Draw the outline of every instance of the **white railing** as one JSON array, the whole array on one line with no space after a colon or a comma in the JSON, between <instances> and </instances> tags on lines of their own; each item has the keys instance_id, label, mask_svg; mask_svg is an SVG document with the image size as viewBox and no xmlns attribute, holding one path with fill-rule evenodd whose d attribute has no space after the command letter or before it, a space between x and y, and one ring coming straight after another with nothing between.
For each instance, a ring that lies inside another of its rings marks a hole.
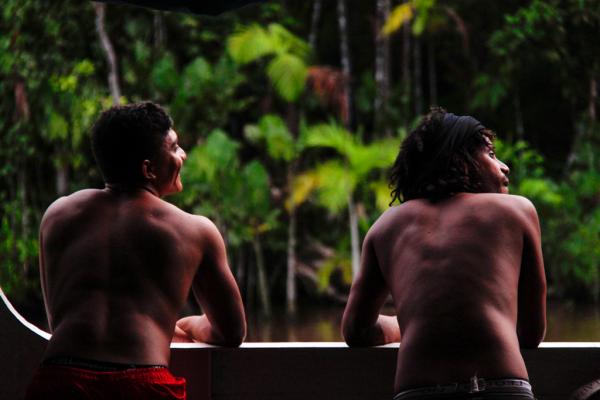
<instances>
[{"instance_id":1,"label":"white railing","mask_svg":"<svg viewBox=\"0 0 600 400\"><path fill-rule=\"evenodd\" d=\"M290 343L244 343L238 350L199 344L172 344L171 371L187 379L188 400L359 400L391 400L396 355L398 344L371 348L350 348L339 342L294 342ZM539 349L523 351L536 397L541 400L567 400L570 394L579 387L600 377L600 342L584 343L553 343L542 343ZM0 374L0 399L21 399L27 384L43 353L49 335L25 320L13 307L0 289L0 359L3 364Z\"/></svg>"}]
</instances>

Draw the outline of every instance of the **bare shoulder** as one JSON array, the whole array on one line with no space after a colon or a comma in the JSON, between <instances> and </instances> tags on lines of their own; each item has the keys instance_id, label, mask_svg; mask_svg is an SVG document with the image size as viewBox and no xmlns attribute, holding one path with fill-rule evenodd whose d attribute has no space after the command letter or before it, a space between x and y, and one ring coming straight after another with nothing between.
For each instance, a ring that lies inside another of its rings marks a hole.
<instances>
[{"instance_id":1,"label":"bare shoulder","mask_svg":"<svg viewBox=\"0 0 600 400\"><path fill-rule=\"evenodd\" d=\"M426 207L423 200L411 200L399 205L393 206L384 211L380 216L373 224L369 230L365 238L366 241L373 240L378 237L385 236L391 230L397 230L402 228L400 227L409 225L415 218L419 218L425 212Z\"/></svg>"},{"instance_id":2,"label":"bare shoulder","mask_svg":"<svg viewBox=\"0 0 600 400\"><path fill-rule=\"evenodd\" d=\"M192 229L198 237L204 244L209 246L221 243L223 242L222 236L214 222L205 216L188 213L180 209L175 206L171 205L175 210L174 210L181 218L185 219L186 225Z\"/></svg>"},{"instance_id":3,"label":"bare shoulder","mask_svg":"<svg viewBox=\"0 0 600 400\"><path fill-rule=\"evenodd\" d=\"M192 214L188 214L197 228L205 235L215 235L215 234L220 236L218 229L214 222L205 216Z\"/></svg>"},{"instance_id":4,"label":"bare shoulder","mask_svg":"<svg viewBox=\"0 0 600 400\"><path fill-rule=\"evenodd\" d=\"M71 215L82 207L93 201L97 198L103 195L103 191L99 189L84 189L59 198L49 205L44 214L42 220L42 226L50 221L54 221L54 220Z\"/></svg>"},{"instance_id":5,"label":"bare shoulder","mask_svg":"<svg viewBox=\"0 0 600 400\"><path fill-rule=\"evenodd\" d=\"M501 194L486 193L484 194L480 194L473 196L474 200L485 203L487 209L491 207L496 208L505 213L511 213L518 217L521 217L526 219L537 218L537 211L532 201L525 197L519 195Z\"/></svg>"}]
</instances>

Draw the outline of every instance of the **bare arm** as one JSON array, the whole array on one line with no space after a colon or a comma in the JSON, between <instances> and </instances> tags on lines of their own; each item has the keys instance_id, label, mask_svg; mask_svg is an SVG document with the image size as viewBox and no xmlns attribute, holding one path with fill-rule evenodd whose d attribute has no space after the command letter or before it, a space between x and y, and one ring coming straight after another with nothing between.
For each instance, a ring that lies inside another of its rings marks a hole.
<instances>
[{"instance_id":1,"label":"bare arm","mask_svg":"<svg viewBox=\"0 0 600 400\"><path fill-rule=\"evenodd\" d=\"M50 205L43 215L39 230L39 242L38 246L39 250L39 264L40 282L50 334L53 332L53 319L50 310L49 298L45 259L46 257L46 243L45 239L48 231L54 222L57 216L61 214L61 208L70 206L66 197L60 197Z\"/></svg>"},{"instance_id":2,"label":"bare arm","mask_svg":"<svg viewBox=\"0 0 600 400\"><path fill-rule=\"evenodd\" d=\"M362 255L361 269L352 286L348 302L345 309L342 321L342 334L348 346L367 346L380 345L400 341L400 330L396 317L380 315L379 312L388 294L388 290L381 272L369 235L364 239Z\"/></svg>"},{"instance_id":3,"label":"bare arm","mask_svg":"<svg viewBox=\"0 0 600 400\"><path fill-rule=\"evenodd\" d=\"M225 247L222 237L212 222L205 220L203 234L205 243L203 260L193 281L192 288L194 294L205 314L201 316L184 317L177 322L174 340L182 339L183 332L192 340L211 344L236 347L241 344L246 334L246 327L245 314L239 289L228 265Z\"/></svg>"},{"instance_id":4,"label":"bare arm","mask_svg":"<svg viewBox=\"0 0 600 400\"><path fill-rule=\"evenodd\" d=\"M46 278L45 274L44 253L44 246L42 230L44 226L40 227L39 238L39 261L40 283L42 292L48 323L49 330L52 334L53 330L53 324L52 317L49 311L48 296Z\"/></svg>"},{"instance_id":5,"label":"bare arm","mask_svg":"<svg viewBox=\"0 0 600 400\"><path fill-rule=\"evenodd\" d=\"M519 281L517 330L520 346L526 348L536 348L545 336L546 326L546 282L541 244L541 232L537 213L532 203L528 202L525 208L526 220L526 225L524 238L523 251Z\"/></svg>"}]
</instances>

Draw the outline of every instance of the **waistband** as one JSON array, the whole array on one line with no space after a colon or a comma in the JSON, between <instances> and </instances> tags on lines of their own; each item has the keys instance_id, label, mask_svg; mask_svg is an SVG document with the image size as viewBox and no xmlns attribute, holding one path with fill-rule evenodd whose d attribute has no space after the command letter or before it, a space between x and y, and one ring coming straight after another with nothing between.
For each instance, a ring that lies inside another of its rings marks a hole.
<instances>
[{"instance_id":1,"label":"waistband","mask_svg":"<svg viewBox=\"0 0 600 400\"><path fill-rule=\"evenodd\" d=\"M63 356L58 356L46 359L41 362L42 366L59 366L76 368L100 372L113 372L137 369L165 369L168 367L164 365L124 363L109 362L83 358Z\"/></svg>"},{"instance_id":2,"label":"waistband","mask_svg":"<svg viewBox=\"0 0 600 400\"><path fill-rule=\"evenodd\" d=\"M394 396L393 400L407 400L423 396L434 395L460 393L468 394L477 393L484 393L489 390L497 393L502 391L513 392L517 391L523 393L532 393L532 388L529 382L523 379L514 378L487 380L487 379L472 377L469 383L455 383L423 387L406 390L398 393Z\"/></svg>"}]
</instances>

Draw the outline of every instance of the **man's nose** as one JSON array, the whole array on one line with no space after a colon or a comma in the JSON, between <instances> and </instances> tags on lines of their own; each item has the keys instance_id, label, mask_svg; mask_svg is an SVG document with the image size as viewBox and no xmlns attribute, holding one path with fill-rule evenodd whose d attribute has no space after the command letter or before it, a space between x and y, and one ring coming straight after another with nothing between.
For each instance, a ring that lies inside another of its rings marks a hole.
<instances>
[{"instance_id":1,"label":"man's nose","mask_svg":"<svg viewBox=\"0 0 600 400\"><path fill-rule=\"evenodd\" d=\"M183 161L184 159L184 162L187 158L187 154L181 147L180 152L181 150L181 157Z\"/></svg>"},{"instance_id":2,"label":"man's nose","mask_svg":"<svg viewBox=\"0 0 600 400\"><path fill-rule=\"evenodd\" d=\"M510 170L508 166L504 163L501 160L500 162L501 166L501 170L505 175L509 175L510 174Z\"/></svg>"}]
</instances>

